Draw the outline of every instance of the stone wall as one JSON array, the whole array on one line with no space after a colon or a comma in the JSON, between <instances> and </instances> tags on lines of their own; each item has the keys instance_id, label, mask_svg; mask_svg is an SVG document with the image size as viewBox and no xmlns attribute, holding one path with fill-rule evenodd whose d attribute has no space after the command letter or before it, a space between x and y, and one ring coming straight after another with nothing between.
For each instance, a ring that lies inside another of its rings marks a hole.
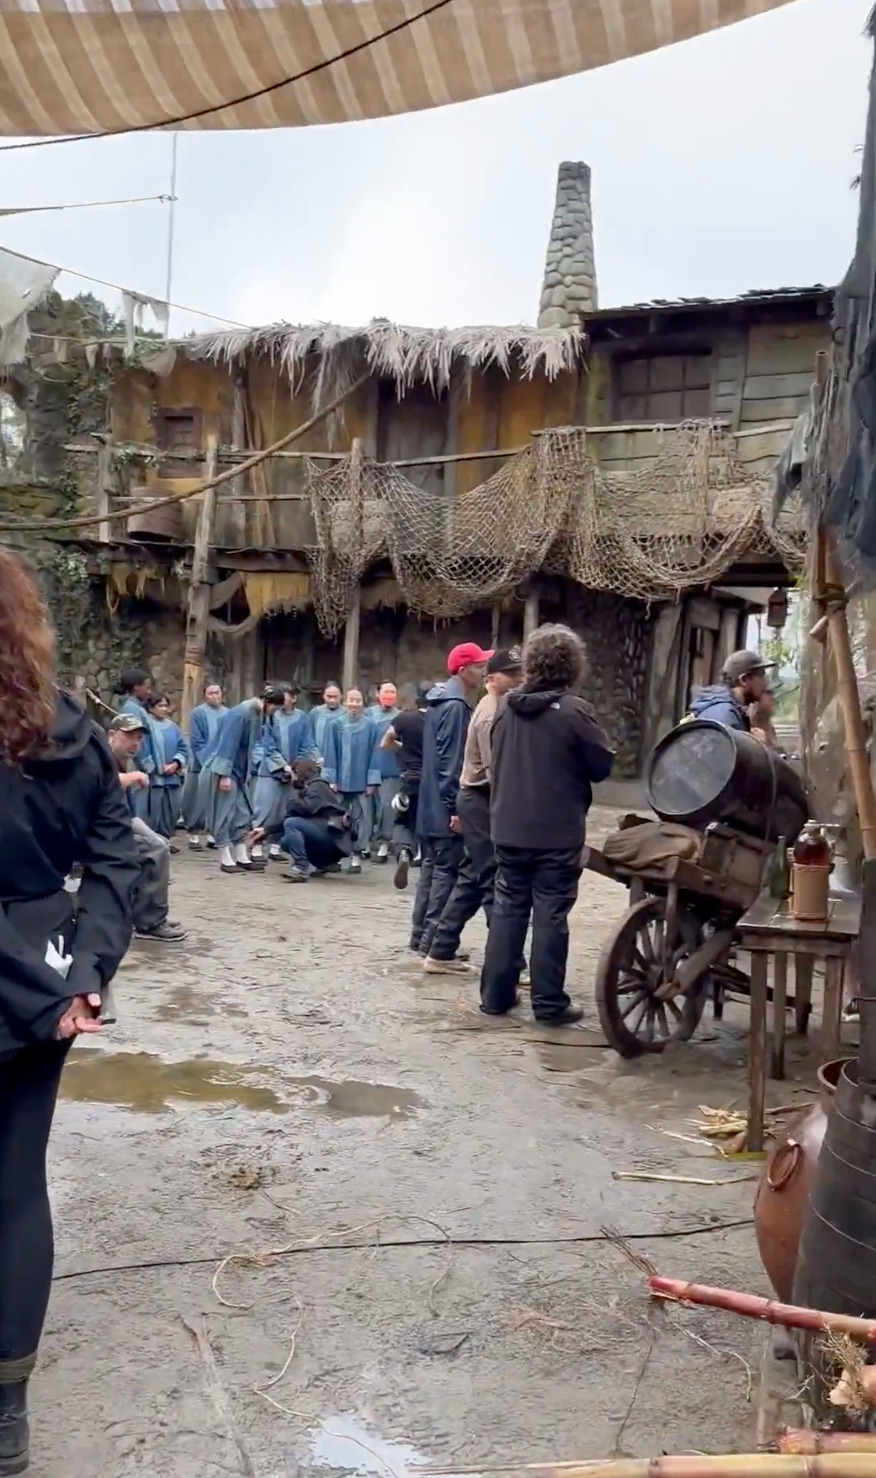
<instances>
[{"instance_id":1,"label":"stone wall","mask_svg":"<svg viewBox=\"0 0 876 1478\"><path fill-rule=\"evenodd\" d=\"M126 598L111 612L106 603L102 581L93 581L90 595L90 610L87 623L83 626L79 643L61 663L61 679L81 693L90 688L109 707L118 708L121 700L114 690L119 677L127 667L142 665L153 673L155 689L169 695L177 713L182 693L184 630L181 613L150 601Z\"/></svg>"},{"instance_id":2,"label":"stone wall","mask_svg":"<svg viewBox=\"0 0 876 1478\"><path fill-rule=\"evenodd\" d=\"M653 620L642 602L607 593L569 587L565 620L584 640L588 655L588 673L583 694L594 708L617 753L613 774L615 778L633 778L641 773L645 700L653 636Z\"/></svg>"}]
</instances>

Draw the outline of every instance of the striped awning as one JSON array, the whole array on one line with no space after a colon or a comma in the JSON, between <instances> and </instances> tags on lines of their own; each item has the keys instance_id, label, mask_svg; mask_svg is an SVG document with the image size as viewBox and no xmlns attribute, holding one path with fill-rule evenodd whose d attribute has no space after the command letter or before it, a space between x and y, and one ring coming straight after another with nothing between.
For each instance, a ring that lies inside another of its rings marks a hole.
<instances>
[{"instance_id":1,"label":"striped awning","mask_svg":"<svg viewBox=\"0 0 876 1478\"><path fill-rule=\"evenodd\" d=\"M324 124L398 114L501 92L595 68L776 8L790 0L453 0L427 18L314 75L247 102L232 102L332 58L425 9L428 0L0 0L0 133L11 136L93 133L134 126L160 126L202 109L218 109L186 126L233 129Z\"/></svg>"}]
</instances>

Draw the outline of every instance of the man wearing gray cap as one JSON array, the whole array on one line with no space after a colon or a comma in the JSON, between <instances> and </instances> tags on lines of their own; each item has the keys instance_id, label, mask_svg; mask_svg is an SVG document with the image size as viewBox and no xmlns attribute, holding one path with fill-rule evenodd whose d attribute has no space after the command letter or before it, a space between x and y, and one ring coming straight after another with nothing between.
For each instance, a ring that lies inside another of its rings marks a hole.
<instances>
[{"instance_id":1,"label":"man wearing gray cap","mask_svg":"<svg viewBox=\"0 0 876 1478\"><path fill-rule=\"evenodd\" d=\"M140 871L131 892L135 932L138 937L167 942L178 942L186 938L187 930L168 920L170 867L170 844L150 828L143 820L132 815L132 827ZM107 737L119 770L121 784L129 797L129 806L133 793L149 786L149 776L131 766L146 731L145 723L136 713L124 712L112 719Z\"/></svg>"},{"instance_id":2,"label":"man wearing gray cap","mask_svg":"<svg viewBox=\"0 0 876 1478\"><path fill-rule=\"evenodd\" d=\"M708 720L719 723L730 729L750 731L751 727L748 711L750 705L759 702L765 690L767 664L760 655L748 649L731 653L724 664L721 683L700 689L691 703L689 718Z\"/></svg>"}]
</instances>

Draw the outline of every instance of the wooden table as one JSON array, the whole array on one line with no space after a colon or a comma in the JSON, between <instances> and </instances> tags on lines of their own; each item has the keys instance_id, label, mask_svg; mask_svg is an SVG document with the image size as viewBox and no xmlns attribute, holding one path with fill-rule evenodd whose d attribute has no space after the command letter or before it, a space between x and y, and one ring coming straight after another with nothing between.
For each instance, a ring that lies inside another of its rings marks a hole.
<instances>
[{"instance_id":1,"label":"wooden table","mask_svg":"<svg viewBox=\"0 0 876 1478\"><path fill-rule=\"evenodd\" d=\"M839 1056L845 966L860 930L861 899L830 899L827 923L805 923L793 918L789 905L764 895L743 915L738 926L741 947L749 951L751 959L751 1013L749 1059L749 1107L747 1148L751 1151L763 1150L765 1085L768 1053L767 1046L768 971L770 956L773 960L773 995L771 1076L783 1079L789 957L795 958L795 1014L798 1033L806 1034L811 1006L812 984L815 961L823 961L825 973L821 1039L821 1059L823 1063Z\"/></svg>"}]
</instances>

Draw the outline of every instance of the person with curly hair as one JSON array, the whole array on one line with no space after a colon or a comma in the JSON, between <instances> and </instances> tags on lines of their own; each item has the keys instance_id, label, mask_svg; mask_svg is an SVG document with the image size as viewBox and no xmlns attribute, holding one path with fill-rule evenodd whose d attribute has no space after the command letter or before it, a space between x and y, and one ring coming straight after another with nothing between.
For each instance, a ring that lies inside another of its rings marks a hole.
<instances>
[{"instance_id":1,"label":"person with curly hair","mask_svg":"<svg viewBox=\"0 0 876 1478\"><path fill-rule=\"evenodd\" d=\"M584 644L572 630L559 624L538 627L523 644L523 682L500 703L492 729L490 823L497 864L494 896L481 980L481 1008L486 1014L505 1015L516 1003L520 963L531 911L532 927L530 962L532 1010L536 1020L554 1025L580 1021L584 1011L571 1003L565 987L569 940L568 917L578 894L587 815L592 801L592 785L607 778L612 769L613 752L589 705L578 694L585 672Z\"/></svg>"},{"instance_id":2,"label":"person with curly hair","mask_svg":"<svg viewBox=\"0 0 876 1478\"><path fill-rule=\"evenodd\" d=\"M131 890L138 872L130 813L105 736L78 703L56 686L53 628L38 584L14 553L0 548L0 1474L22 1473L28 1464L27 1392L49 1300L53 1259L53 1233L46 1178L46 1151L64 1059L75 1037L100 1031L102 999L132 939ZM65 882L77 862L84 869L77 894L66 890Z\"/></svg>"}]
</instances>

